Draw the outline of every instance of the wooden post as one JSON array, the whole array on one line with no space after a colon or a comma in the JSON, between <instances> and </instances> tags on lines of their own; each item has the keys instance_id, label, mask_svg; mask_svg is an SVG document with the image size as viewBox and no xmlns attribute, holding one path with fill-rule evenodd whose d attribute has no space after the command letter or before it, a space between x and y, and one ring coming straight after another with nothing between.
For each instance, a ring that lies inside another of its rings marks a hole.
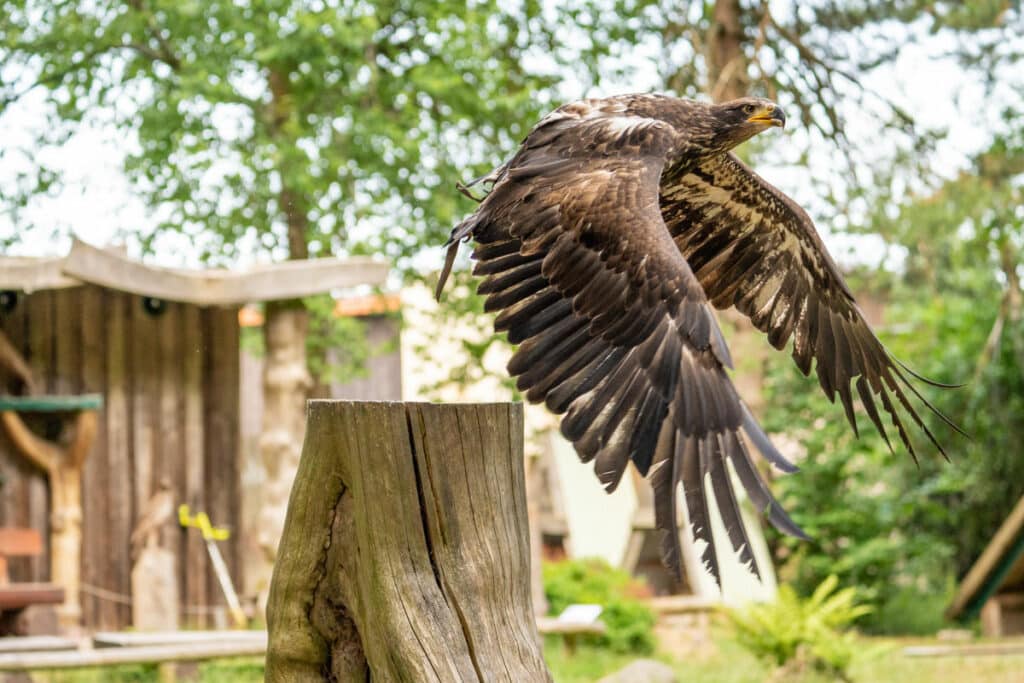
<instances>
[{"instance_id":1,"label":"wooden post","mask_svg":"<svg viewBox=\"0 0 1024 683\"><path fill-rule=\"evenodd\" d=\"M444 404L314 401L309 406L305 443L292 495L269 596L266 681L277 683L310 680L416 682L551 681L542 656L530 595L530 555L525 496L522 405L514 404Z\"/></svg>"}]
</instances>

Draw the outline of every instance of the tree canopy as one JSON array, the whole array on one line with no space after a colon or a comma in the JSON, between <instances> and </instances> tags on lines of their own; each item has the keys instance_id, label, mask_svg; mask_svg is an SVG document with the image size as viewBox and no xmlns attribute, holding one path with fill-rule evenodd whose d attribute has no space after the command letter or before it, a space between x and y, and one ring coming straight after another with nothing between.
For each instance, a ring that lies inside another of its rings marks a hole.
<instances>
[{"instance_id":1,"label":"tree canopy","mask_svg":"<svg viewBox=\"0 0 1024 683\"><path fill-rule=\"evenodd\" d=\"M46 92L47 116L38 126L31 150L65 141L81 122L93 119L118 128L125 138L127 176L159 220L139 230L144 243L166 230L186 233L207 260L232 261L244 250L295 258L335 253L379 253L401 260L440 236L457 211L451 188L464 172L506 148L546 103L544 93L551 80L525 71L524 55L551 38L534 2L505 11L498 2L363 2L256 0L251 2L152 0L65 2L5 0L1 5L0 103L8 107L34 88ZM22 177L17 191L4 193L7 211L60 181L44 166Z\"/></svg>"}]
</instances>

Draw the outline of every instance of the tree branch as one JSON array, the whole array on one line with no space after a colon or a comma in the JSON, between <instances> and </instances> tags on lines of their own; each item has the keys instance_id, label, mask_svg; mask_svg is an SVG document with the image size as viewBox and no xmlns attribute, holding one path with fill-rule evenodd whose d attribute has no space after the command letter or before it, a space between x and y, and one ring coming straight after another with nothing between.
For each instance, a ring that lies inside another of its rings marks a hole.
<instances>
[{"instance_id":1,"label":"tree branch","mask_svg":"<svg viewBox=\"0 0 1024 683\"><path fill-rule=\"evenodd\" d=\"M146 48L153 58L166 64L176 71L180 70L182 63L180 59L175 53L172 47L157 25L152 11L140 0L128 0L127 5L137 12L145 15L147 29L150 36L156 41L160 48L159 52ZM133 43L131 47L137 47Z\"/></svg>"}]
</instances>

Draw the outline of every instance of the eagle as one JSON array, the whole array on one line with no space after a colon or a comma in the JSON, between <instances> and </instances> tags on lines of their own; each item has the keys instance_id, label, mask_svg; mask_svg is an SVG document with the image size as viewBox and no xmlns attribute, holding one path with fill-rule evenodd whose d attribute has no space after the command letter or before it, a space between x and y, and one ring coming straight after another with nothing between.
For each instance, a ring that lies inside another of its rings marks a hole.
<instances>
[{"instance_id":1,"label":"eagle","mask_svg":"<svg viewBox=\"0 0 1024 683\"><path fill-rule=\"evenodd\" d=\"M822 390L833 404L837 395L856 434L855 400L893 450L883 420L885 416L916 461L906 417L946 456L911 400L912 396L957 431L961 431L920 393L912 380L950 388L916 374L889 353L870 328L805 210L754 172L730 150L761 132L787 123L782 109L771 101L752 97L714 104L655 94L633 94L572 102L553 111L533 127L509 162L459 189L471 196L469 188L480 183L488 190L473 213L452 230L435 295L439 299L461 242L470 240L485 311L497 313L493 326L517 346L507 368L525 398L561 416L560 430L610 493L617 487L629 462L651 482L664 564L681 578L679 488L694 537L705 541L702 563L721 584L710 520L710 490L735 553L755 575L760 576L742 520L733 474L756 508L782 533L808 538L772 495L751 456L752 449L785 473L797 470L774 446L738 394L728 374L733 362L713 310L735 307L780 350L792 340L792 357L805 376L814 368Z\"/></svg>"}]
</instances>

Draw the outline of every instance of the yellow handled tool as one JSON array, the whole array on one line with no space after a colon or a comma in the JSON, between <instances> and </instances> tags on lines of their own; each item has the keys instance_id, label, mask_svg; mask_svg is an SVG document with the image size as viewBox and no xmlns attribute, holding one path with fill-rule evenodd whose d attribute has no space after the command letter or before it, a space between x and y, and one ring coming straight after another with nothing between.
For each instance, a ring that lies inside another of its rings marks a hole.
<instances>
[{"instance_id":1,"label":"yellow handled tool","mask_svg":"<svg viewBox=\"0 0 1024 683\"><path fill-rule=\"evenodd\" d=\"M187 528L191 527L199 529L205 541L214 570L225 596L234 625L238 628L246 628L247 620L242 609L226 565L217 545L217 541L227 540L230 536L229 528L214 527L205 511L191 515L189 505L183 504L178 507L179 522L181 526Z\"/></svg>"}]
</instances>

